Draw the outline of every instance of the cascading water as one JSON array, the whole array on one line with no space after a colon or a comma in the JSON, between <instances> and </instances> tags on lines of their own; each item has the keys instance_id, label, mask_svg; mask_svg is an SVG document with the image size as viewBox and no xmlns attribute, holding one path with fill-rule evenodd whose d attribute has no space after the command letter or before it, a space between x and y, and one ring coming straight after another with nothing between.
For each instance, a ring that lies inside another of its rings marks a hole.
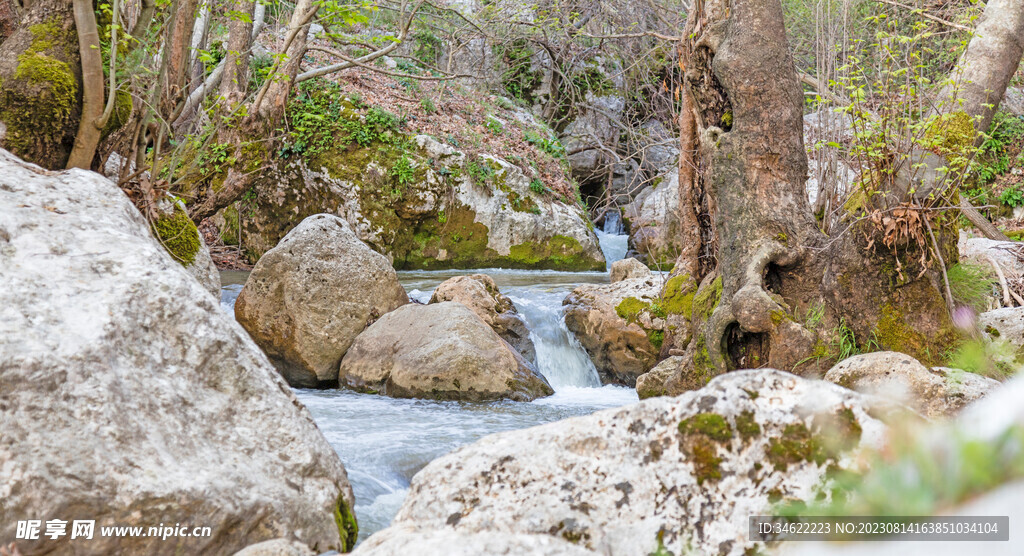
<instances>
[{"instance_id":1,"label":"cascading water","mask_svg":"<svg viewBox=\"0 0 1024 556\"><path fill-rule=\"evenodd\" d=\"M427 303L434 288L449 277L479 272L491 275L503 293L510 297L528 324L537 354L537 367L553 387L556 394L527 403L506 401L479 403L397 399L342 390L295 390L298 397L307 406L323 433L338 452L345 465L356 496L355 510L360 526L360 540L387 526L403 502L412 476L428 462L460 446L496 432L519 429L635 402L637 397L634 389L616 386L601 386L594 366L576 339L565 327L561 301L579 284L608 282L607 274L598 272L569 273L565 272L486 269L467 271L401 271L398 276L412 298ZM222 307L230 314L247 273L223 272ZM597 232L609 265L624 256L626 236Z\"/></svg>"},{"instance_id":2,"label":"cascading water","mask_svg":"<svg viewBox=\"0 0 1024 556\"><path fill-rule=\"evenodd\" d=\"M610 270L612 263L624 258L628 250L628 242L629 236L623 233L623 228L620 213L616 210L612 210L605 213L604 222L601 230L596 230L595 232L599 240L600 245L606 259L606 269Z\"/></svg>"}]
</instances>

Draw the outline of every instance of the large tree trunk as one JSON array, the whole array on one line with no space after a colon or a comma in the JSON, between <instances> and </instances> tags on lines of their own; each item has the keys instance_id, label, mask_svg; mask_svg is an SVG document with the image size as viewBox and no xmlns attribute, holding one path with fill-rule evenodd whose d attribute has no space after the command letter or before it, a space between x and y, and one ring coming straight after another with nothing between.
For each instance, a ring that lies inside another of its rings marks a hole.
<instances>
[{"instance_id":1,"label":"large tree trunk","mask_svg":"<svg viewBox=\"0 0 1024 556\"><path fill-rule=\"evenodd\" d=\"M734 369L767 366L813 374L835 360L829 346L849 329L860 344L902 351L932 361L955 339L940 284L938 263L922 266L923 247L905 240L885 247L875 228L866 221L828 237L819 231L806 198L807 161L802 128L802 91L787 44L780 0L695 1L684 32L686 65L684 85L692 103L695 178L681 187L704 192L709 200L693 207L697 219L713 218L716 266L704 277L692 305L693 339L683 353L687 363L667 391L699 387L716 374ZM682 260L681 269L701 269L701 261ZM951 245L939 228L940 246Z\"/></svg>"},{"instance_id":2,"label":"large tree trunk","mask_svg":"<svg viewBox=\"0 0 1024 556\"><path fill-rule=\"evenodd\" d=\"M78 43L71 0L35 0L23 16L17 29L0 46L0 146L27 160L51 169L64 168L73 145L81 111L81 68Z\"/></svg>"}]
</instances>

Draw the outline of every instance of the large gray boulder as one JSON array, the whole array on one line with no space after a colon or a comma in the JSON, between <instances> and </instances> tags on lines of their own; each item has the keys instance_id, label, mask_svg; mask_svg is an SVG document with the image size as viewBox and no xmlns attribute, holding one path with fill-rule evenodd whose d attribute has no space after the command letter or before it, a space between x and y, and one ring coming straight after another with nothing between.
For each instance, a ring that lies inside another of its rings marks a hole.
<instances>
[{"instance_id":1,"label":"large gray boulder","mask_svg":"<svg viewBox=\"0 0 1024 556\"><path fill-rule=\"evenodd\" d=\"M547 381L515 350L464 304L453 302L442 302L426 305L409 304L385 315L359 335L341 362L339 377L340 385L366 392L375 392L394 397L476 401L498 399L527 401L554 393Z\"/></svg>"},{"instance_id":2,"label":"large gray boulder","mask_svg":"<svg viewBox=\"0 0 1024 556\"><path fill-rule=\"evenodd\" d=\"M457 276L444 281L433 292L430 303L449 301L461 303L469 308L526 359L536 364L536 351L525 322L510 299L501 293L491 276L483 274L475 274L467 276Z\"/></svg>"},{"instance_id":3,"label":"large gray boulder","mask_svg":"<svg viewBox=\"0 0 1024 556\"><path fill-rule=\"evenodd\" d=\"M249 336L151 235L149 224L118 187L98 174L79 170L49 172L22 162L0 149L0 458L0 539L14 540L18 520L45 519L77 520L95 520L95 537L89 541L62 538L17 541L21 553L167 554L230 553L256 542L292 535L318 550L351 548L356 538L353 496L344 467L307 412ZM103 525L154 527L162 523L211 527L210 537L100 536Z\"/></svg>"},{"instance_id":4,"label":"large gray boulder","mask_svg":"<svg viewBox=\"0 0 1024 556\"><path fill-rule=\"evenodd\" d=\"M409 554L420 556L521 556L525 555L562 556L597 556L597 553L562 539L542 534L521 534L493 532L466 532L448 529L419 529L411 527L391 527L374 535L359 545L353 554L361 556L391 556Z\"/></svg>"},{"instance_id":5,"label":"large gray boulder","mask_svg":"<svg viewBox=\"0 0 1024 556\"><path fill-rule=\"evenodd\" d=\"M317 387L336 383L338 365L355 338L367 326L382 315L408 302L408 298L388 260L361 242L347 222L333 215L321 214L306 218L258 261L235 303L235 316L291 385L299 387Z\"/></svg>"},{"instance_id":6,"label":"large gray boulder","mask_svg":"<svg viewBox=\"0 0 1024 556\"><path fill-rule=\"evenodd\" d=\"M913 408L926 417L933 418L954 415L968 404L982 398L990 391L1000 386L1001 382L969 372L941 367L930 369L911 356L902 353L885 351L862 354L848 358L836 364L825 375L823 379L857 391L890 399Z\"/></svg>"},{"instance_id":7,"label":"large gray boulder","mask_svg":"<svg viewBox=\"0 0 1024 556\"><path fill-rule=\"evenodd\" d=\"M879 446L886 427L869 413L877 409L870 398L822 381L811 381L773 369L727 372L701 389L673 398L659 398L533 428L492 435L431 462L413 478L409 493L391 526L452 530L463 533L546 534L565 539L604 555L645 555L657 551L660 539L671 553L742 554L758 547L747 539L748 517L769 511L770 504L781 499L810 499L830 468L855 469L857 451L863 446ZM385 530L366 541L391 534Z\"/></svg>"},{"instance_id":8,"label":"large gray boulder","mask_svg":"<svg viewBox=\"0 0 1024 556\"><path fill-rule=\"evenodd\" d=\"M638 278L645 279L652 277L652 273L648 267L641 262L634 258L627 258L613 262L610 269L610 281L613 283L628 279L634 279Z\"/></svg>"}]
</instances>

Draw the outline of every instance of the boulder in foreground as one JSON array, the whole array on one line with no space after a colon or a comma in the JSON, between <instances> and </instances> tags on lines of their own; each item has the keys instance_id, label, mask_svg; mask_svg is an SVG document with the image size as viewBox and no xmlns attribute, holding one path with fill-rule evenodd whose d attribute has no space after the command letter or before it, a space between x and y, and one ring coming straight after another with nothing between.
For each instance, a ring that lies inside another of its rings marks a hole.
<instances>
[{"instance_id":1,"label":"boulder in foreground","mask_svg":"<svg viewBox=\"0 0 1024 556\"><path fill-rule=\"evenodd\" d=\"M393 397L477 401L499 399L527 401L554 393L547 381L526 361L466 306L454 301L423 305L409 304L385 315L358 336L341 363L339 377L340 384L359 391L380 393Z\"/></svg>"},{"instance_id":2,"label":"boulder in foreground","mask_svg":"<svg viewBox=\"0 0 1024 556\"><path fill-rule=\"evenodd\" d=\"M408 302L408 298L388 260L365 245L356 235L345 220L326 214L318 214L305 219L260 259L249 276L235 304L235 316L290 384L297 387L329 386L336 383L338 365L355 338L364 328L382 315Z\"/></svg>"},{"instance_id":3,"label":"boulder in foreground","mask_svg":"<svg viewBox=\"0 0 1024 556\"><path fill-rule=\"evenodd\" d=\"M748 516L767 512L772 502L788 499L809 500L830 471L853 467L860 447L879 445L887 428L869 413L876 408L874 399L822 381L812 381L771 369L729 372L712 380L705 388L673 398L659 398L528 429L494 434L433 461L414 477L408 496L391 527L452 530L462 533L549 534L605 555L644 555L657 551L660 540L671 553L742 554L759 547L748 540ZM369 537L368 544L392 534L386 530Z\"/></svg>"},{"instance_id":4,"label":"boulder in foreground","mask_svg":"<svg viewBox=\"0 0 1024 556\"><path fill-rule=\"evenodd\" d=\"M61 538L17 541L21 553L168 554L228 554L257 542L293 534L315 550L350 549L356 538L353 497L344 467L311 418L263 354L219 304L151 235L147 221L113 182L87 171L48 172L0 152L0 365L0 539L14 540L19 519L66 520L69 534L73 520L95 520L95 536L90 542ZM209 537L100 536L101 526L158 526L162 523L211 527Z\"/></svg>"}]
</instances>

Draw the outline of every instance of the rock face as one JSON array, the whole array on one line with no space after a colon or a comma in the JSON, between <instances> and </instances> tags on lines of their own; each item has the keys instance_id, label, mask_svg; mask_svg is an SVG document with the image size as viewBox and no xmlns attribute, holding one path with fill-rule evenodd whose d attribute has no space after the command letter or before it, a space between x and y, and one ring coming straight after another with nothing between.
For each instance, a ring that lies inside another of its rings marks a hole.
<instances>
[{"instance_id":1,"label":"rock face","mask_svg":"<svg viewBox=\"0 0 1024 556\"><path fill-rule=\"evenodd\" d=\"M351 151L344 147L323 154L315 161L283 160L254 187L259 210L241 220L242 243L256 257L273 247L300 219L316 213L332 213L348 221L356 235L374 250L387 256L396 269L482 268L486 267L571 270L603 270L606 262L584 208L538 191L539 177L525 174L519 167L489 155L469 156L426 135L409 138L415 147L407 152L372 146ZM398 184L392 174L399 163L405 164L409 180ZM237 212L232 223L238 227Z\"/></svg>"},{"instance_id":2,"label":"rock face","mask_svg":"<svg viewBox=\"0 0 1024 556\"><path fill-rule=\"evenodd\" d=\"M547 535L500 533L491 531L476 533L448 530L422 530L410 527L390 527L385 530L373 535L359 546L353 554L361 556L391 556L403 554L415 554L419 556L513 556L532 555L555 556L597 556L596 552L591 551L564 540Z\"/></svg>"},{"instance_id":3,"label":"rock face","mask_svg":"<svg viewBox=\"0 0 1024 556\"><path fill-rule=\"evenodd\" d=\"M756 546L747 539L748 516L765 512L777 498L809 500L830 465L849 466L855 459L849 450L880 444L886 426L869 415L870 398L825 382L806 380L780 371L763 369L725 373L702 389L674 398L659 398L528 429L492 435L431 462L413 478L409 495L391 526L451 530L463 533L546 534L565 539L589 550L608 555L643 555L655 552L660 538L671 553L742 554ZM391 535L385 529L368 540Z\"/></svg>"},{"instance_id":4,"label":"rock face","mask_svg":"<svg viewBox=\"0 0 1024 556\"><path fill-rule=\"evenodd\" d=\"M631 203L625 207L625 217L629 220L630 247L637 257L648 263L670 267L681 251L679 243L683 237L679 212L679 193L678 170L670 170L649 187L641 191Z\"/></svg>"},{"instance_id":5,"label":"rock face","mask_svg":"<svg viewBox=\"0 0 1024 556\"><path fill-rule=\"evenodd\" d=\"M337 380L338 364L358 334L380 316L408 302L408 298L386 258L367 247L352 231L346 221L332 215L320 214L306 219L260 259L247 280L235 304L235 316L292 386L311 387L334 384Z\"/></svg>"},{"instance_id":6,"label":"rock face","mask_svg":"<svg viewBox=\"0 0 1024 556\"><path fill-rule=\"evenodd\" d=\"M645 279L652 276L650 269L635 258L626 258L613 263L610 270L610 281L613 283L628 279Z\"/></svg>"},{"instance_id":7,"label":"rock face","mask_svg":"<svg viewBox=\"0 0 1024 556\"><path fill-rule=\"evenodd\" d=\"M358 336L341 362L339 377L340 385L366 392L378 392L391 397L475 401L501 399L527 401L554 393L546 380L536 370L466 306L454 301L423 305L409 304L385 315Z\"/></svg>"},{"instance_id":8,"label":"rock face","mask_svg":"<svg viewBox=\"0 0 1024 556\"><path fill-rule=\"evenodd\" d=\"M972 373L939 367L930 370L911 356L895 352L875 352L855 356L844 360L834 366L825 374L824 379L859 392L880 396L908 405L929 418L944 417L958 413L964 406L983 397L990 391L1001 384L997 381Z\"/></svg>"},{"instance_id":9,"label":"rock face","mask_svg":"<svg viewBox=\"0 0 1024 556\"><path fill-rule=\"evenodd\" d=\"M317 550L350 548L356 539L353 497L343 465L307 412L249 336L152 236L147 221L113 182L87 171L47 172L0 151L0 294L0 463L0 538L14 540L18 519L67 520L95 520L95 537L84 545L68 537L17 542L22 553L172 554L231 553L253 543L293 534ZM156 526L162 523L212 527L210 537L100 537L100 526Z\"/></svg>"},{"instance_id":10,"label":"rock face","mask_svg":"<svg viewBox=\"0 0 1024 556\"><path fill-rule=\"evenodd\" d=\"M171 255L176 260L219 301L221 284L218 270L215 265L202 235L188 216L183 206L169 199L165 199L156 204L157 215L153 223L153 233L158 240Z\"/></svg>"},{"instance_id":11,"label":"rock face","mask_svg":"<svg viewBox=\"0 0 1024 556\"><path fill-rule=\"evenodd\" d=\"M625 100L618 95L596 96L588 90L586 102L594 108L583 110L579 117L566 126L560 140L569 154L569 162L575 176L580 180L586 180L600 173L609 162L601 146L617 144L620 131L618 124L625 107Z\"/></svg>"},{"instance_id":12,"label":"rock face","mask_svg":"<svg viewBox=\"0 0 1024 556\"><path fill-rule=\"evenodd\" d=\"M655 316L648 310L652 302L658 298L661 290L659 282L649 272L647 278L633 278L600 285L587 284L574 289L563 302L566 325L576 336L592 360L603 382L635 386L636 378L654 366L661 346L665 324L664 316Z\"/></svg>"},{"instance_id":13,"label":"rock face","mask_svg":"<svg viewBox=\"0 0 1024 556\"><path fill-rule=\"evenodd\" d=\"M468 307L526 359L532 363L536 363L536 351L525 322L516 309L512 301L500 292L493 279L485 274L473 274L475 275L454 277L442 282L435 290L429 303L452 301L460 303Z\"/></svg>"}]
</instances>

